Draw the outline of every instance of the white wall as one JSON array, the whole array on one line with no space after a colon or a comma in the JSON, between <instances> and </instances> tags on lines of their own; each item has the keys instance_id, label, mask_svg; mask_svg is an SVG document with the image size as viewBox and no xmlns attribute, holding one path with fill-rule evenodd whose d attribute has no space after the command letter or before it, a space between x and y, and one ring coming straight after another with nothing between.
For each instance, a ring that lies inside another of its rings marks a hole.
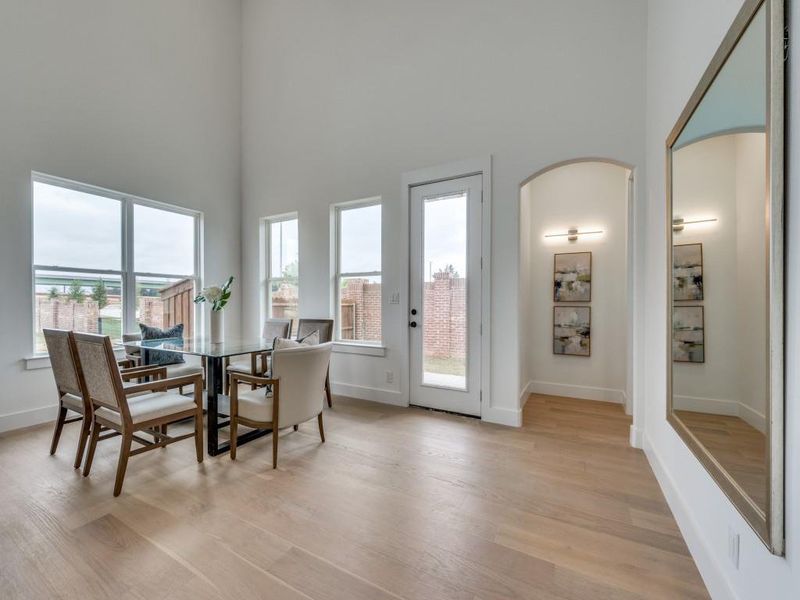
<instances>
[{"instance_id":1,"label":"white wall","mask_svg":"<svg viewBox=\"0 0 800 600\"><path fill-rule=\"evenodd\" d=\"M240 3L236 0L140 0L136 1L80 0L53 2L38 0L4 0L0 20L0 245L0 278L5 290L0 325L0 431L54 418L55 390L50 370L24 371L22 358L32 353L31 250L31 174L34 170L202 211L205 216L205 277L212 282L239 272L240 258ZM240 288L227 315L229 330L238 331Z\"/></svg>"},{"instance_id":2,"label":"white wall","mask_svg":"<svg viewBox=\"0 0 800 600\"><path fill-rule=\"evenodd\" d=\"M628 353L627 268L626 254L629 170L613 164L598 162L581 162L562 166L544 173L523 186L521 193L521 214L520 299L524 334L520 344L524 360L522 364L522 380L529 392L625 403L627 358ZM559 356L552 352L553 318L553 254L567 252L592 252L592 286L591 303L580 303L591 307L592 351L589 357ZM572 243L565 238L544 238L545 234L563 232L574 226L583 231L602 230L604 234L581 237Z\"/></svg>"},{"instance_id":3,"label":"white wall","mask_svg":"<svg viewBox=\"0 0 800 600\"><path fill-rule=\"evenodd\" d=\"M800 181L796 172L790 174L787 238L789 246L787 253L787 384L786 523L787 539L786 558L772 557L665 419L666 409L666 351L667 347L666 304L665 139L742 4L740 0L651 0L648 5L647 94L647 194L642 208L646 213L642 249L646 254L645 280L639 290L644 300L644 371L646 410L645 449L707 585L715 599L730 598L784 600L795 599L800 588L800 524L797 507L800 503L800 416L800 373L790 367L800 359L800 252L795 246L800 235L800 215L795 211L792 196ZM728 559L729 527L741 535L740 564L737 571ZM794 79L800 55L799 46L793 43L790 63ZM798 122L796 118L789 138L790 152L798 141ZM790 116L800 118L796 95L791 95ZM792 3L793 21L800 17L797 3Z\"/></svg>"},{"instance_id":4,"label":"white wall","mask_svg":"<svg viewBox=\"0 0 800 600\"><path fill-rule=\"evenodd\" d=\"M335 355L332 373L333 382L365 387L364 396L402 401L408 387L402 369L402 330L408 321L397 306L386 302L408 274L399 257L404 243L397 226L401 213L401 177L405 171L491 154L493 158L492 355L491 407L483 413L500 423L519 424L518 220L519 184L534 172L561 160L583 156L604 156L638 166L642 158L645 4L637 0L577 0L572 2L504 0L489 3L479 0L410 1L369 0L323 3L306 0L245 0L243 60L243 224L245 297L244 326L255 331L259 324L257 222L260 217L298 210L300 222L300 309L303 316L326 315L330 312L329 237L329 203L380 195L384 202L384 358ZM385 384L386 370L395 372L395 384Z\"/></svg>"}]
</instances>

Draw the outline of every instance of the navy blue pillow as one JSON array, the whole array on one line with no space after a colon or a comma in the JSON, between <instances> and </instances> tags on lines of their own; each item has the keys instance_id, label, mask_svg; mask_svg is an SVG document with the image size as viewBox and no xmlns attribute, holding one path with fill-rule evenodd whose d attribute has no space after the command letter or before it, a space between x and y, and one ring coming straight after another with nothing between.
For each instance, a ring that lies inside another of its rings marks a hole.
<instances>
[{"instance_id":1,"label":"navy blue pillow","mask_svg":"<svg viewBox=\"0 0 800 600\"><path fill-rule=\"evenodd\" d=\"M142 340L149 340L173 338L183 339L184 324L178 324L166 330L139 323L142 336ZM182 354L178 353L159 350L149 350L147 365L167 365L184 363L185 361Z\"/></svg>"}]
</instances>

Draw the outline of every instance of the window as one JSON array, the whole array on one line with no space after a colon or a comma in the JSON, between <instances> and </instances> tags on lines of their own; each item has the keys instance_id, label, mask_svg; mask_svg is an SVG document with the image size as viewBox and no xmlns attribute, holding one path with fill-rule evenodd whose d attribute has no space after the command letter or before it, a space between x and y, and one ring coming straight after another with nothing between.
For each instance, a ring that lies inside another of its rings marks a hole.
<instances>
[{"instance_id":1,"label":"window","mask_svg":"<svg viewBox=\"0 0 800 600\"><path fill-rule=\"evenodd\" d=\"M267 241L267 312L268 318L285 318L297 321L298 315L299 290L298 281L299 265L298 220L296 216L266 219ZM292 327L296 331L296 321Z\"/></svg>"},{"instance_id":2,"label":"window","mask_svg":"<svg viewBox=\"0 0 800 600\"><path fill-rule=\"evenodd\" d=\"M337 340L378 343L382 340L381 300L382 257L381 246L381 209L380 198L369 201L343 205L335 207L336 246L336 258L335 289Z\"/></svg>"},{"instance_id":3,"label":"window","mask_svg":"<svg viewBox=\"0 0 800 600\"><path fill-rule=\"evenodd\" d=\"M160 327L183 323L185 335L193 335L195 319L193 299L197 281L199 214L47 176L35 174L33 178L33 249L34 353L46 352L42 328L57 328L108 335L117 343L121 341L123 333L138 332L138 322Z\"/></svg>"}]
</instances>

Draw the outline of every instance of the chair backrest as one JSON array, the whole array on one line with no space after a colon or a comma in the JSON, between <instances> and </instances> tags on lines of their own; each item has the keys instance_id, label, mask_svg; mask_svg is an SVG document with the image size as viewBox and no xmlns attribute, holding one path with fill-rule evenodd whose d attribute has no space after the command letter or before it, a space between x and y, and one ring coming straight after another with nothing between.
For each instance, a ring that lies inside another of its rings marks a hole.
<instances>
[{"instance_id":1,"label":"chair backrest","mask_svg":"<svg viewBox=\"0 0 800 600\"><path fill-rule=\"evenodd\" d=\"M86 407L90 407L86 394L73 334L69 331L56 329L43 329L43 333L48 352L55 381L60 395L71 394L83 399Z\"/></svg>"},{"instance_id":2,"label":"chair backrest","mask_svg":"<svg viewBox=\"0 0 800 600\"><path fill-rule=\"evenodd\" d=\"M281 338L289 338L291 334L291 328L292 322L288 319L265 319L262 336L265 340L274 340L276 337Z\"/></svg>"},{"instance_id":3,"label":"chair backrest","mask_svg":"<svg viewBox=\"0 0 800 600\"><path fill-rule=\"evenodd\" d=\"M94 334L74 333L74 338L88 394L93 405L103 406L122 413L125 421L129 421L129 413L120 373L116 363L112 345L109 337Z\"/></svg>"},{"instance_id":4,"label":"chair backrest","mask_svg":"<svg viewBox=\"0 0 800 600\"><path fill-rule=\"evenodd\" d=\"M319 332L319 340L321 344L332 341L334 323L334 319L300 319L298 323L298 328L297 337L301 338L311 333L315 330Z\"/></svg>"},{"instance_id":5,"label":"chair backrest","mask_svg":"<svg viewBox=\"0 0 800 600\"><path fill-rule=\"evenodd\" d=\"M279 380L279 409L278 426L283 427L305 422L322 412L325 399L325 383L329 365L332 343L310 346L306 345L274 351L272 355L272 376Z\"/></svg>"}]
</instances>

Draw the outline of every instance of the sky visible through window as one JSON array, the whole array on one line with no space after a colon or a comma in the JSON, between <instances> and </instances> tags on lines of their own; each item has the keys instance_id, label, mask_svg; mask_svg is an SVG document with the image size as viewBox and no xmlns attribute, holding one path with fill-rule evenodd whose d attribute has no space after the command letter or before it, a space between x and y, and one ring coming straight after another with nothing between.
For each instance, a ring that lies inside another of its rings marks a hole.
<instances>
[{"instance_id":1,"label":"sky visible through window","mask_svg":"<svg viewBox=\"0 0 800 600\"><path fill-rule=\"evenodd\" d=\"M451 265L460 277L466 277L467 221L467 194L426 199L424 206L424 238L425 258L424 273L425 281L432 281L434 274L443 270Z\"/></svg>"},{"instance_id":2,"label":"sky visible through window","mask_svg":"<svg viewBox=\"0 0 800 600\"><path fill-rule=\"evenodd\" d=\"M375 272L381 271L381 204L373 205L341 210L340 217L340 272L345 273L352 273Z\"/></svg>"},{"instance_id":3,"label":"sky visible through window","mask_svg":"<svg viewBox=\"0 0 800 600\"><path fill-rule=\"evenodd\" d=\"M121 203L117 200L34 181L34 228L35 244L34 263L38 265L121 271ZM194 217L139 205L134 206L134 258L136 271L182 275L194 275Z\"/></svg>"}]
</instances>

